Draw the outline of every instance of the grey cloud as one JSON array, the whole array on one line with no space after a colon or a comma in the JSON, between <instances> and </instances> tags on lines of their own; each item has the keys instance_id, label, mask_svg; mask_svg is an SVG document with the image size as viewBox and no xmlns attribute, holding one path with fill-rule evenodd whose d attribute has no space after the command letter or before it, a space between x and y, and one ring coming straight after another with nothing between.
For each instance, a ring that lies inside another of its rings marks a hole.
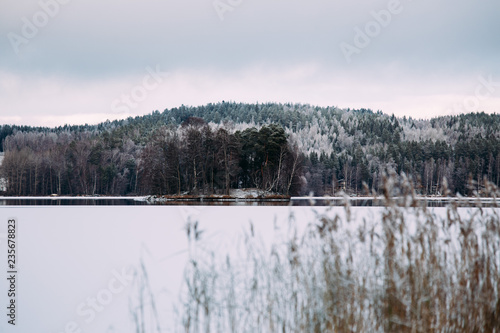
<instances>
[{"instance_id":1,"label":"grey cloud","mask_svg":"<svg viewBox=\"0 0 500 333\"><path fill-rule=\"evenodd\" d=\"M110 75L141 69L146 65L160 63L171 68L182 67L194 68L207 66L229 70L256 63L296 63L315 60L334 68L347 66L339 45L342 41L352 43L355 25L361 28L373 18L369 12L387 8L389 1L369 1L338 2L322 0L309 1L257 0L245 0L232 11L224 13L224 21L220 21L211 1L203 0L179 1L130 1L82 2L74 0L62 8L28 45L21 45L22 52L18 57L11 49L7 38L2 38L0 56L2 66L19 71L61 72L76 76ZM494 16L500 8L500 4L492 1L445 1L437 2L400 0L403 10L371 43L356 59L355 67L399 62L417 68L437 67L455 60L461 66L479 66L478 60L494 65L494 56L498 54L499 44L492 41L500 27L500 23ZM21 9L14 7L8 21L0 26L2 36L11 31L19 31L22 22L11 18L23 12L28 19L39 6L25 6Z\"/></svg>"},{"instance_id":2,"label":"grey cloud","mask_svg":"<svg viewBox=\"0 0 500 333\"><path fill-rule=\"evenodd\" d=\"M339 99L347 107L369 106L376 109L378 105L394 109L393 104L406 105L412 93L427 101L427 96L441 95L441 104L433 109L437 110L454 97L473 93L479 74L500 80L500 67L497 60L500 53L500 43L496 42L500 26L500 3L496 0L481 0L474 2L467 0L400 0L402 12L393 16L388 24L348 63L340 49L341 42L353 44L356 27L363 30L367 23L375 21L372 12L387 9L393 0L337 0L243 0L230 11L224 13L222 22L211 0L120 0L99 1L69 0L26 45L20 45L19 55L12 48L7 35L12 32L21 34L23 16L30 20L41 10L40 1L46 3L64 0L1 0L0 5L0 83L10 85L5 73L21 80L14 96L0 86L0 103L24 117L37 108L37 101L19 102L33 95L43 98L42 113L60 115L79 107L72 102L78 98L87 103L77 110L82 115L89 109L96 114L108 112L110 101L142 77L146 67L159 65L164 71L189 74L179 81L186 86L182 101L168 96L168 91L154 102L155 107L170 106L241 97L248 101L267 99L286 103L292 95L302 102L335 103ZM291 84L277 78L277 91L259 90L269 78L261 73L253 73L252 68L262 68L280 73L309 66L316 68L305 79L301 78ZM42 96L37 93L44 84L44 78L60 87L70 86L66 95ZM249 73L239 88L234 83L241 72ZM208 83L203 91L198 89L195 82L200 78ZM203 93L203 100L189 96ZM494 106L495 98L488 101Z\"/></svg>"}]
</instances>

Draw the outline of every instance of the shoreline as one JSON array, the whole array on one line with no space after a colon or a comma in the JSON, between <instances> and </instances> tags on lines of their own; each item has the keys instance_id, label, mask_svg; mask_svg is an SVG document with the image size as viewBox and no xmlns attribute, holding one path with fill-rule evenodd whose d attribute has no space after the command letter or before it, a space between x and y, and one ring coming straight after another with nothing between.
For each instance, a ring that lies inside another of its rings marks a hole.
<instances>
[{"instance_id":1,"label":"shoreline","mask_svg":"<svg viewBox=\"0 0 500 333\"><path fill-rule=\"evenodd\" d=\"M367 200L384 201L384 196L359 196L355 197L333 196L296 196L274 195L266 197L249 197L227 196L210 196L172 195L158 196L154 195L138 196L103 196L99 195L95 196L91 195L85 196L68 196L0 196L0 200L126 200L149 201L153 200L170 201L199 201L203 202L218 201L247 201L251 202L260 201L289 201L312 200L325 200L329 201L338 200L358 201L363 200ZM498 201L500 198L490 197L440 196L416 196L415 199L420 201L424 200L431 201L440 201L444 200L459 201ZM393 199L404 199L404 197L393 197Z\"/></svg>"}]
</instances>

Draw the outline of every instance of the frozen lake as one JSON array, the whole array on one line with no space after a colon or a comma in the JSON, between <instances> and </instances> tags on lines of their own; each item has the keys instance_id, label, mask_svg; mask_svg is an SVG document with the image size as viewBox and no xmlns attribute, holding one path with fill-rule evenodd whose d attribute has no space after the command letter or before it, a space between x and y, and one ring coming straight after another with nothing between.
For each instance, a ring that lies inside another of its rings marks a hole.
<instances>
[{"instance_id":1,"label":"frozen lake","mask_svg":"<svg viewBox=\"0 0 500 333\"><path fill-rule=\"evenodd\" d=\"M198 247L223 254L230 253L238 258L245 236L252 222L254 233L260 237L265 248L285 234L292 219L300 233L320 215L346 217L344 208L290 206L272 207L232 206L228 207L206 206L43 206L5 206L0 209L0 258L4 258L0 265L5 275L7 222L10 217L18 220L18 321L14 330L3 318L0 324L0 332L121 332L135 332L130 306L136 303L137 287L133 279L134 272L141 272L141 258L148 273L150 292L154 294L161 332L181 332L179 296L189 255L196 251L188 241L186 223L198 221L198 230L203 230ZM352 207L350 213L350 224L345 224L346 235L354 234L359 224L378 225L383 207ZM446 216L446 208L431 208L434 214ZM2 296L8 288L6 279L0 281L0 292ZM462 208L460 214L468 214L476 209Z\"/></svg>"}]
</instances>

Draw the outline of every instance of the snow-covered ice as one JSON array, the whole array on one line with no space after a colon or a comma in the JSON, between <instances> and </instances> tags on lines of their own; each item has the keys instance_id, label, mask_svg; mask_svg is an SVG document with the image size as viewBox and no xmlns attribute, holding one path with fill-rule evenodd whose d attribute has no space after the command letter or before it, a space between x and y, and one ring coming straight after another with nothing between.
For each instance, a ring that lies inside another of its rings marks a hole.
<instances>
[{"instance_id":1,"label":"snow-covered ice","mask_svg":"<svg viewBox=\"0 0 500 333\"><path fill-rule=\"evenodd\" d=\"M65 206L46 207L28 206L8 206L0 209L0 255L5 259L6 250L5 235L7 218L15 217L18 221L19 308L18 324L15 331L2 320L0 326L2 332L70 332L66 327L78 327L83 332L134 332L129 307L129 300L133 292L132 284L128 279L128 272L138 269L141 257L146 266L152 289L157 300L161 326L168 332L180 323L175 313L175 305L178 305L184 270L188 260L189 247L185 227L187 222L199 221L199 228L203 232L198 246L222 255L228 254L238 257L241 253L241 245L251 222L256 234L260 236L265 247L285 236L290 223L290 215L300 234L318 215L340 216L345 233L344 242L355 236L358 228L361 224L377 225L384 207L350 207L350 223L345 220L346 213L343 207L307 207L231 206L227 207L211 206L126 206L122 207L84 206L73 207ZM430 208L433 214L446 217L446 208ZM0 293L6 291L6 283L3 278L0 283ZM460 215L475 210L470 208L459 208ZM0 267L4 270L5 260L1 260ZM117 274L122 276L121 280L116 278ZM113 293L105 292L112 289Z\"/></svg>"}]
</instances>

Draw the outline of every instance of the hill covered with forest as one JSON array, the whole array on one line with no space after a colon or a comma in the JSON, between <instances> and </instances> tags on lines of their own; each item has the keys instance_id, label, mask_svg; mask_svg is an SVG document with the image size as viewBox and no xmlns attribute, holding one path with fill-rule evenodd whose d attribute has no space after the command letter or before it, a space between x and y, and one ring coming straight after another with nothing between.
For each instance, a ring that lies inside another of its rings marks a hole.
<instances>
[{"instance_id":1,"label":"hill covered with forest","mask_svg":"<svg viewBox=\"0 0 500 333\"><path fill-rule=\"evenodd\" d=\"M500 114L474 113L440 117L427 120L391 116L365 109L353 110L297 104L249 104L223 102L196 107L183 106L142 116L92 125L64 126L53 128L4 125L0 127L0 138L5 156L0 172L8 182L7 193L12 195L83 194L122 195L191 193L196 194L228 193L229 189L254 187L269 191L295 195L300 194L330 195L343 191L354 194L370 191L381 192L380 185L385 174L408 175L415 183L419 194L459 193L470 196L474 191L482 192L486 180L498 185L500 181Z\"/></svg>"}]
</instances>

